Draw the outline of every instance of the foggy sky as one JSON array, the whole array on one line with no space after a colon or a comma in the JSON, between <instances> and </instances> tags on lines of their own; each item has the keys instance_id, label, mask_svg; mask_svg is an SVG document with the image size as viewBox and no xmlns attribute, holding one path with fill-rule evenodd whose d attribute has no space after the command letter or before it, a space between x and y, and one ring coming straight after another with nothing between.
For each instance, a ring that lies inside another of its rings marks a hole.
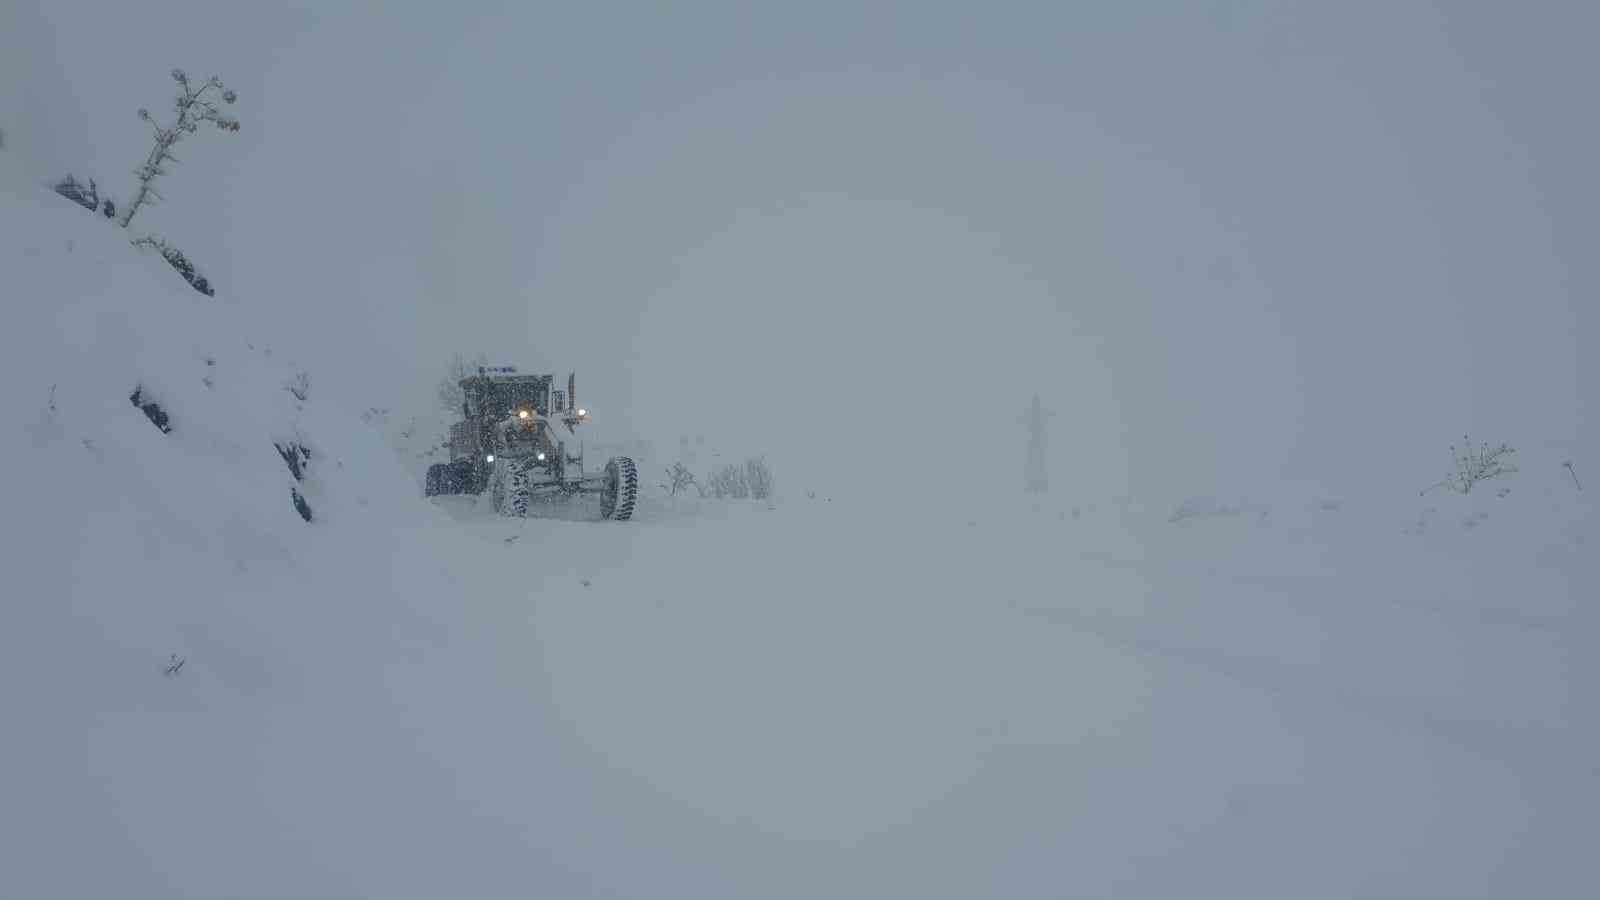
<instances>
[{"instance_id":1,"label":"foggy sky","mask_svg":"<svg viewBox=\"0 0 1600 900\"><path fill-rule=\"evenodd\" d=\"M351 406L425 407L447 355L461 350L555 372L575 368L601 434L667 443L697 433L731 453L768 452L794 481L845 483L892 465L909 484L993 471L998 486L1017 488L1023 441L1018 420L1034 392L1052 409L1053 486L1062 491L1200 493L1286 478L1342 490L1411 491L1438 478L1460 433L1523 447L1524 463L1556 464L1595 444L1594 300L1600 274L1587 246L1599 223L1591 45L1600 14L1586 3L1388 2L702 4L91 2L15 0L0 4L0 135L42 184L70 170L127 197L148 141L136 108L170 109L172 67L221 76L239 95L240 134L202 133L182 143L161 204L135 221L180 245L222 290L324 379L328 396Z\"/></svg>"}]
</instances>

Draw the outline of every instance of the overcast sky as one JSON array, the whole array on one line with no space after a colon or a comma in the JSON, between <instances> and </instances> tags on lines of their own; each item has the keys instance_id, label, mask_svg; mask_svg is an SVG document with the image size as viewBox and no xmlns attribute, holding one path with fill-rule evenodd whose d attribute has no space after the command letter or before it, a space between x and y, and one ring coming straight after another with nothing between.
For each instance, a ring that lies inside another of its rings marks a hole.
<instances>
[{"instance_id":1,"label":"overcast sky","mask_svg":"<svg viewBox=\"0 0 1600 900\"><path fill-rule=\"evenodd\" d=\"M172 67L221 76L238 94L239 134L202 133L181 144L162 204L136 222L181 245L233 302L260 313L343 403L404 408L433 402L431 383L454 350L549 370L576 369L601 433L670 443L697 433L731 453L769 452L800 479L841 482L897 464L913 482L977 472L1009 490L1020 486L1021 414L1035 391L1050 409L1057 490L1175 494L1246 491L1261 480L1310 480L1335 490L1416 488L1442 474L1449 440L1465 431L1556 461L1596 442L1593 343L1600 272L1589 247L1600 226L1592 44L1600 16L1592 3L1388 2L823 3L385 3L8 0L0 4L0 137L42 183L70 170L126 197L148 141L135 109L169 110Z\"/></svg>"}]
</instances>

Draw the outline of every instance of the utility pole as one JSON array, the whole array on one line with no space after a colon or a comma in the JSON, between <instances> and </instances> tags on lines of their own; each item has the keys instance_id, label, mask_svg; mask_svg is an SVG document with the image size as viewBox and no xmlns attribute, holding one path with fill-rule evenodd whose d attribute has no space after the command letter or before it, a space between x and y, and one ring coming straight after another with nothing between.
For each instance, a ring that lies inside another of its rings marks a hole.
<instances>
[{"instance_id":1,"label":"utility pole","mask_svg":"<svg viewBox=\"0 0 1600 900\"><path fill-rule=\"evenodd\" d=\"M1024 467L1024 490L1028 493L1048 493L1047 437L1046 420L1053 414L1043 408L1039 396L1035 394L1028 410L1023 419L1023 423L1028 432L1028 437Z\"/></svg>"}]
</instances>

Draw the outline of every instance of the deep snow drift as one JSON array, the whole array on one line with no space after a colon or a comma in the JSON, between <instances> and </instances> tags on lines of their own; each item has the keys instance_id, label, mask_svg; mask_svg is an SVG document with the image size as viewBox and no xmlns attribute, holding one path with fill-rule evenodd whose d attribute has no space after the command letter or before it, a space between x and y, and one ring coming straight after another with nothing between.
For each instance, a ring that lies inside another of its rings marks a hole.
<instances>
[{"instance_id":1,"label":"deep snow drift","mask_svg":"<svg viewBox=\"0 0 1600 900\"><path fill-rule=\"evenodd\" d=\"M0 153L0 266L8 289L0 345L7 497L0 659L0 897L1057 897L1061 896L1430 897L1583 896L1600 878L1588 841L1600 806L1596 512L1555 465L1530 466L1497 492L1364 504L1264 487L1262 499L1187 503L1169 499L932 495L923 485L886 483L875 493L810 497L791 484L773 505L651 498L634 524L492 518L470 499L422 500L414 470L343 397L291 394L291 349L254 344L230 298L193 294L159 258L135 254L120 231L23 179ZM128 400L135 388L170 416L167 435ZM298 482L277 447L310 452ZM300 490L314 517L303 522L290 493Z\"/></svg>"}]
</instances>

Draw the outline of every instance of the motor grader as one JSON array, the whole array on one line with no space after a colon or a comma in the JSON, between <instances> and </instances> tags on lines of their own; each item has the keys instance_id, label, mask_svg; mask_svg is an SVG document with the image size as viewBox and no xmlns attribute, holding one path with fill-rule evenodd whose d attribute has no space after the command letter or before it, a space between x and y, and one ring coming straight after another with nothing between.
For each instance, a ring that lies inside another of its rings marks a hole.
<instances>
[{"instance_id":1,"label":"motor grader","mask_svg":"<svg viewBox=\"0 0 1600 900\"><path fill-rule=\"evenodd\" d=\"M514 366L483 367L459 382L463 392L462 419L451 426L449 442L450 462L430 465L425 480L426 496L488 493L497 514L525 518L535 502L598 493L602 518L620 521L631 518L637 501L638 473L632 458L611 457L601 471L591 474L585 470L581 442L575 440L577 428L589 420L589 412L576 404L575 375L569 375L565 391L553 389L554 375L518 374Z\"/></svg>"}]
</instances>

